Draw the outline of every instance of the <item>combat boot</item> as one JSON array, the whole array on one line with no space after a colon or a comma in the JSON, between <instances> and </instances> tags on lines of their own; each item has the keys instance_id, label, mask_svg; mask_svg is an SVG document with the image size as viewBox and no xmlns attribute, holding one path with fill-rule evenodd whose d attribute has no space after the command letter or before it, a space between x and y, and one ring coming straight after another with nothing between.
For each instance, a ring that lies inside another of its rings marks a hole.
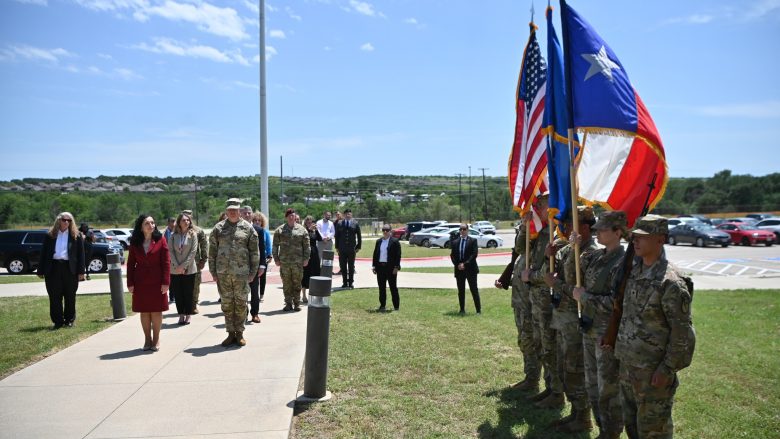
<instances>
[{"instance_id":1,"label":"combat boot","mask_svg":"<svg viewBox=\"0 0 780 439\"><path fill-rule=\"evenodd\" d=\"M538 377L536 378L528 378L528 377L514 386L512 386L516 389L525 392L529 392L536 395L539 391L539 381Z\"/></svg>"},{"instance_id":2,"label":"combat boot","mask_svg":"<svg viewBox=\"0 0 780 439\"><path fill-rule=\"evenodd\" d=\"M236 332L235 335L236 344L243 347L244 346L246 346L246 341L243 336L243 332Z\"/></svg>"},{"instance_id":3,"label":"combat boot","mask_svg":"<svg viewBox=\"0 0 780 439\"><path fill-rule=\"evenodd\" d=\"M287 312L292 310L292 305L290 303L286 303L284 309L283 307L283 311Z\"/></svg>"},{"instance_id":4,"label":"combat boot","mask_svg":"<svg viewBox=\"0 0 780 439\"><path fill-rule=\"evenodd\" d=\"M551 394L551 390L547 387L545 390L540 393L537 394L529 397L528 400L529 401L533 402L537 402L542 400L546 398Z\"/></svg>"},{"instance_id":5,"label":"combat boot","mask_svg":"<svg viewBox=\"0 0 780 439\"><path fill-rule=\"evenodd\" d=\"M229 332L227 338L220 344L224 347L227 347L233 344L236 340L235 335L233 332Z\"/></svg>"},{"instance_id":6,"label":"combat boot","mask_svg":"<svg viewBox=\"0 0 780 439\"><path fill-rule=\"evenodd\" d=\"M552 393L548 396L534 405L538 408L547 409L558 409L563 407L565 403L563 393Z\"/></svg>"},{"instance_id":7,"label":"combat boot","mask_svg":"<svg viewBox=\"0 0 780 439\"><path fill-rule=\"evenodd\" d=\"M562 418L556 420L549 424L550 427L556 427L565 424L574 420L576 415L575 416L576 411L572 406L572 410L570 414Z\"/></svg>"},{"instance_id":8,"label":"combat boot","mask_svg":"<svg viewBox=\"0 0 780 439\"><path fill-rule=\"evenodd\" d=\"M559 425L555 430L565 433L578 433L592 430L593 428L589 410L578 410L572 409L572 414L574 414L574 419L567 423Z\"/></svg>"}]
</instances>

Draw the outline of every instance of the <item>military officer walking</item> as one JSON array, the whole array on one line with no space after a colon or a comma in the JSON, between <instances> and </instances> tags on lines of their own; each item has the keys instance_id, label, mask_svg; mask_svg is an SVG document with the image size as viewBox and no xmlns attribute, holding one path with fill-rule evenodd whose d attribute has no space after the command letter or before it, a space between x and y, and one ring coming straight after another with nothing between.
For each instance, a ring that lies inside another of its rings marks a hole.
<instances>
[{"instance_id":1,"label":"military officer walking","mask_svg":"<svg viewBox=\"0 0 780 439\"><path fill-rule=\"evenodd\" d=\"M296 222L296 212L292 209L287 209L285 213L286 223L281 226L274 232L272 253L275 264L280 267L280 273L282 280L285 305L283 311L300 311L300 297L301 283L303 276L303 268L308 265L311 250L308 230Z\"/></svg>"},{"instance_id":2,"label":"military officer walking","mask_svg":"<svg viewBox=\"0 0 780 439\"><path fill-rule=\"evenodd\" d=\"M626 231L626 214L621 211L604 212L593 227L599 244L604 246L588 263L584 263L582 267L583 286L573 289L573 296L582 305L583 325L583 349L585 369L585 378L588 396L600 429L600 438L609 439L618 439L624 427L618 379L619 364L611 350L602 349L599 345L608 325L613 305L612 287L615 283L617 268L622 261L625 252L619 241Z\"/></svg>"},{"instance_id":3,"label":"military officer walking","mask_svg":"<svg viewBox=\"0 0 780 439\"><path fill-rule=\"evenodd\" d=\"M221 344L226 347L234 343L243 346L247 343L243 337L245 316L247 315L247 300L249 292L249 284L259 272L260 264L258 246L258 236L251 224L239 217L240 199L229 199L227 203L226 212L227 218L217 223L214 227L209 237L209 249L208 260L209 270L217 284L221 300L221 307L225 317L226 330L229 334Z\"/></svg>"},{"instance_id":4,"label":"military officer walking","mask_svg":"<svg viewBox=\"0 0 780 439\"><path fill-rule=\"evenodd\" d=\"M647 215L638 219L632 231L632 238L636 257L624 291L623 310L615 348L615 356L620 362L620 382L624 420L629 438L673 438L672 408L678 383L677 372L690 365L695 347L695 334L691 319L691 292L686 281L678 271L667 259L663 248L668 232L667 218L655 215Z\"/></svg>"}]
</instances>

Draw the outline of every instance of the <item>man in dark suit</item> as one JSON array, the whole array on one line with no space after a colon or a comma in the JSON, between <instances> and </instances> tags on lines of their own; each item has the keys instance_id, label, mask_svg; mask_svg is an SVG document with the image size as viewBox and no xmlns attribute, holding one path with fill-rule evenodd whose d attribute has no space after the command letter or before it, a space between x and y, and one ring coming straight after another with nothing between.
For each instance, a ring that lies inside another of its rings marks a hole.
<instances>
[{"instance_id":1,"label":"man in dark suit","mask_svg":"<svg viewBox=\"0 0 780 439\"><path fill-rule=\"evenodd\" d=\"M74 223L73 215L68 212L63 212L57 216L56 220L44 239L40 262L37 273L38 277L45 279L45 283L50 302L50 317L54 325L51 329L56 330L63 326L72 327L76 317L76 292L80 281L85 280L85 263L84 242Z\"/></svg>"},{"instance_id":2,"label":"man in dark suit","mask_svg":"<svg viewBox=\"0 0 780 439\"><path fill-rule=\"evenodd\" d=\"M376 275L379 289L379 297L380 307L376 310L383 313L386 309L386 283L390 283L389 284L394 310L398 312L400 304L400 298L397 286L397 274L400 269L401 253L401 247L399 241L391 235L391 227L386 224L382 226L382 238L378 239L373 254L372 271Z\"/></svg>"},{"instance_id":3,"label":"man in dark suit","mask_svg":"<svg viewBox=\"0 0 780 439\"><path fill-rule=\"evenodd\" d=\"M476 260L478 255L478 247L476 239L469 236L469 227L465 224L461 224L459 228L460 236L455 239L451 242L451 260L454 266L454 274L456 279L458 290L458 296L461 315L465 314L465 283L468 281L469 286L477 314L481 314L481 306L477 282L477 277L479 270Z\"/></svg>"},{"instance_id":4,"label":"man in dark suit","mask_svg":"<svg viewBox=\"0 0 780 439\"><path fill-rule=\"evenodd\" d=\"M356 254L361 248L362 238L359 224L352 217L352 210L347 208L344 212L344 219L338 222L336 229L335 240L339 258L339 264L343 282L341 288L353 288L354 278L354 267Z\"/></svg>"}]
</instances>

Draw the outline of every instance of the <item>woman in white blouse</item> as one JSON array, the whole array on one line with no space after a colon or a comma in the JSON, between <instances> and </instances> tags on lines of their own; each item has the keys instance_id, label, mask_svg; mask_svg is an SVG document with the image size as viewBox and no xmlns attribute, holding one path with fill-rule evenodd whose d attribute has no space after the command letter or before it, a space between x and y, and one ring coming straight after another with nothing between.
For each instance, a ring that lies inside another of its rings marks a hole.
<instances>
[{"instance_id":1,"label":"woman in white blouse","mask_svg":"<svg viewBox=\"0 0 780 439\"><path fill-rule=\"evenodd\" d=\"M197 263L196 258L198 246L198 239L195 230L191 227L192 221L189 215L183 213L178 216L174 230L168 239L168 248L170 253L171 277L170 290L174 294L176 306L179 316L179 325L189 324L193 308L193 297L195 276L197 272Z\"/></svg>"}]
</instances>

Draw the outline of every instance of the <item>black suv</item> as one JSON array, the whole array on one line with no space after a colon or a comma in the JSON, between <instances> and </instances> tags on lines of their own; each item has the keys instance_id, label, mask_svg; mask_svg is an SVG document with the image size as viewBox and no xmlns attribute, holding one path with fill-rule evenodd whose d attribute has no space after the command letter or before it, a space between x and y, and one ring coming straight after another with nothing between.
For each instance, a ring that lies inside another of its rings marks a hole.
<instances>
[{"instance_id":1,"label":"black suv","mask_svg":"<svg viewBox=\"0 0 780 439\"><path fill-rule=\"evenodd\" d=\"M10 274L22 274L34 271L39 264L43 243L47 230L6 230L0 232L0 266L5 267ZM106 243L95 242L92 247L93 251L91 259L85 262L91 272L102 272L107 270L106 256L110 253L119 253L121 261L124 264L124 255L121 248L113 247Z\"/></svg>"}]
</instances>

